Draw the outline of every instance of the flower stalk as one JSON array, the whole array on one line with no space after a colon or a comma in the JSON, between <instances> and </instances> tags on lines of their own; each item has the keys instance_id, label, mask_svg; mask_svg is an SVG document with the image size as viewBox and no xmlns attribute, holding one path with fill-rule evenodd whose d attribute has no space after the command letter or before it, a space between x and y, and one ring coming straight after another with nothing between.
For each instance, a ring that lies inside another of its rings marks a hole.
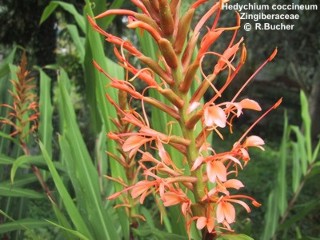
<instances>
[{"instance_id":1,"label":"flower stalk","mask_svg":"<svg viewBox=\"0 0 320 240\"><path fill-rule=\"evenodd\" d=\"M197 8L208 1L204 0L195 1L183 16L179 16L181 0L154 0L131 0L141 13L120 9L108 10L95 18L99 18L114 14L127 15L129 20L128 28L137 28L147 31L158 46L159 62L139 50L130 42L106 32L96 25L95 20L89 17L89 21L96 30L106 37L106 41L114 46L116 56L120 64L127 72L127 78L122 80L113 78L95 62L95 66L111 80L110 86L119 90L119 100L108 98L118 111L118 118L114 121L118 131L109 133L109 137L118 143L120 156L109 155L126 168L128 182L123 183L123 190L112 195L109 199L120 198L124 201L123 206L129 209L137 204L136 199L142 204L147 196L156 194L165 207L180 205L182 214L186 221L186 231L189 235L192 223L202 232L202 239L214 239L227 232L233 232L232 225L236 220L235 205L240 205L249 213L251 209L246 201L250 201L254 207L260 206L252 197L232 193L245 186L237 178L238 171L243 169L250 159L248 148L255 147L262 148L264 142L259 136L249 136L251 129L272 110L279 106L280 100L262 115L229 150L219 153L215 151L215 147L207 140L210 135L223 139L223 135L220 130L229 126L232 134L232 122L234 118L239 118L245 110L261 111L259 104L255 100L247 99L237 100L242 91L264 65L275 57L276 50L247 81L231 100L223 99L223 93L235 79L246 58L246 49L241 38L235 43L240 25L239 14L236 14L236 26L217 27L225 0L220 0L212 5L191 30L193 17ZM155 130L148 120L149 116L144 109L145 104L151 105L172 118L179 127L181 135L175 136L163 129ZM213 46L226 31L234 31L226 50L220 53L211 50ZM210 72L202 69L203 61L208 58L216 58L216 63ZM148 85L143 91L139 92L130 84L131 80L138 81L139 79ZM228 73L223 85L218 89L215 85L215 80L223 71ZM148 90L152 88L169 101L162 101L148 95ZM131 104L133 98L140 101L143 111L140 115ZM133 58L140 61L140 65L147 67L140 70L127 60ZM215 95L208 101L204 101L204 96L211 87ZM168 151L169 146L179 151L180 155L171 156ZM177 163L183 161L187 164L183 169L178 167ZM201 29L208 30L199 42ZM194 50L199 43L199 52L193 57Z\"/></svg>"}]
</instances>

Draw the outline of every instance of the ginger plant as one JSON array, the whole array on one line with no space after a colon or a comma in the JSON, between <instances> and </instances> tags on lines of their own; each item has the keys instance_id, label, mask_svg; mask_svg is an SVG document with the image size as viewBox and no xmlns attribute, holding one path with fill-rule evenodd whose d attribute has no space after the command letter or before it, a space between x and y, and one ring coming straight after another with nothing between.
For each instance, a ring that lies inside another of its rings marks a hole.
<instances>
[{"instance_id":1,"label":"ginger plant","mask_svg":"<svg viewBox=\"0 0 320 240\"><path fill-rule=\"evenodd\" d=\"M20 64L16 73L16 79L11 79L12 89L8 91L12 98L12 104L4 103L0 105L0 106L8 109L8 113L6 117L0 119L0 123L4 126L6 125L11 127L10 138L19 145L24 155L31 156L30 146L32 141L31 135L37 133L39 117L40 117L38 99L35 81L27 67L28 62L26 54L24 51L21 57ZM37 178L41 186L50 200L54 201L54 198L43 177L41 172L37 166L31 164L31 169L33 173ZM15 174L11 171L11 180L13 183Z\"/></svg>"},{"instance_id":2,"label":"ginger plant","mask_svg":"<svg viewBox=\"0 0 320 240\"><path fill-rule=\"evenodd\" d=\"M193 17L197 8L208 1L204 0L194 1L184 15L180 16L181 0L131 0L139 11L120 9L107 10L94 18L98 19L112 15L127 15L128 22L127 27L131 29L138 29L151 35L158 48L158 60L146 55L131 43L128 39L124 39L107 32L98 26L93 18L88 17L92 27L102 35L108 43L113 45L118 62L127 72L127 79L117 79L108 74L107 69L102 69L97 62L93 62L97 69L110 79L110 87L118 89L120 100L108 98L117 110L119 119L114 121L119 131L107 134L112 139L117 141L121 157L112 155L126 170L129 177L127 183L122 179L110 178L123 185L123 190L112 195L108 199L120 198L129 215L138 202L143 205L145 197L156 194L166 208L178 204L185 221L186 233L190 233L191 223L202 233L202 239L214 239L226 233L233 232L232 225L236 220L235 204L241 205L247 212L251 211L248 201L255 207L261 206L253 197L233 193L245 185L237 178L238 171L242 170L250 159L248 148L257 147L263 150L264 140L258 136L250 135L252 128L272 110L280 104L281 99L259 117L226 152L217 152L213 143L207 140L209 136L223 139L222 129L229 127L230 134L233 130L233 120L240 117L244 110L262 111L260 105L252 99L239 97L243 90L259 71L276 56L276 49L270 56L244 84L232 99L224 99L225 90L230 87L245 62L247 52L243 42L243 38L237 39L237 34L240 27L240 16L236 13L236 26L228 27L219 27L219 20L223 4L229 0L221 0L211 5L206 13L192 26ZM145 105L156 108L173 119L168 125L173 124L178 125L181 134L174 134L166 129L154 129L145 110ZM234 32L224 52L217 52L211 49L224 32ZM209 72L201 67L207 57L216 57L216 63ZM131 82L141 80L147 86L139 92ZM223 85L219 88L214 85L218 78L224 77L223 72L227 72ZM143 113L138 113L132 106L132 102L140 102ZM152 89L167 100L163 101L147 93ZM178 158L170 155L168 148L173 148L180 153ZM208 100L203 97L209 89L213 89L213 96ZM182 160L184 167L177 166ZM200 36L204 28L205 34Z\"/></svg>"}]
</instances>

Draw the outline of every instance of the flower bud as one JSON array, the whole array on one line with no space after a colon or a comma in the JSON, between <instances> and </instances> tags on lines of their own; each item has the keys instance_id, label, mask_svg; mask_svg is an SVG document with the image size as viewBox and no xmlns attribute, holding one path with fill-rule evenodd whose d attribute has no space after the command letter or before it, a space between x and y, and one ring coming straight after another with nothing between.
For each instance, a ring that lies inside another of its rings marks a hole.
<instances>
[{"instance_id":1,"label":"flower bud","mask_svg":"<svg viewBox=\"0 0 320 240\"><path fill-rule=\"evenodd\" d=\"M171 44L167 39L163 38L161 38L158 42L159 47L162 54L165 59L165 60L169 67L176 69L178 65L178 60L176 55Z\"/></svg>"},{"instance_id":2,"label":"flower bud","mask_svg":"<svg viewBox=\"0 0 320 240\"><path fill-rule=\"evenodd\" d=\"M178 108L181 109L183 107L184 103L184 101L170 89L163 89L159 88L158 91L163 95L172 103Z\"/></svg>"},{"instance_id":3,"label":"flower bud","mask_svg":"<svg viewBox=\"0 0 320 240\"><path fill-rule=\"evenodd\" d=\"M141 56L139 57L138 57L140 61L144 63L145 64L158 75L167 83L170 85L174 84L173 83L172 79L170 78L160 65L151 58L146 56Z\"/></svg>"},{"instance_id":4,"label":"flower bud","mask_svg":"<svg viewBox=\"0 0 320 240\"><path fill-rule=\"evenodd\" d=\"M161 28L165 36L170 36L173 34L174 30L174 22L173 18L168 1L166 0L159 0L159 6L160 18L160 22Z\"/></svg>"},{"instance_id":5,"label":"flower bud","mask_svg":"<svg viewBox=\"0 0 320 240\"><path fill-rule=\"evenodd\" d=\"M195 9L189 9L186 13L180 20L178 26L178 30L175 42L174 43L174 48L176 53L181 53L183 46L190 28L190 26L193 16Z\"/></svg>"},{"instance_id":6,"label":"flower bud","mask_svg":"<svg viewBox=\"0 0 320 240\"><path fill-rule=\"evenodd\" d=\"M196 72L197 71L199 67L199 63L198 62L194 62L193 64L188 67L185 77L179 88L180 91L184 93L186 93L189 89L192 83L195 76Z\"/></svg>"}]
</instances>

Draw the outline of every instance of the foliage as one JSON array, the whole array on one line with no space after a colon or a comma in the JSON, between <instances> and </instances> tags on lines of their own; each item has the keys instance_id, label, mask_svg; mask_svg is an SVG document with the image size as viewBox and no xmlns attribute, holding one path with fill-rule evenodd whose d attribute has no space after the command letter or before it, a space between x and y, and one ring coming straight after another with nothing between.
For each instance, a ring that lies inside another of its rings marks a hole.
<instances>
[{"instance_id":1,"label":"foliage","mask_svg":"<svg viewBox=\"0 0 320 240\"><path fill-rule=\"evenodd\" d=\"M312 199L301 204L297 204L298 199L304 186L309 179L318 175L320 166L319 159L320 140L316 146L312 146L311 129L311 123L306 96L302 90L300 94L301 104L301 115L303 122L303 128L302 132L298 126L289 125L285 115L284 132L280 148L279 159L280 160L277 173L277 180L274 188L270 194L268 200L268 208L266 214L264 233L261 239L275 239L278 235L282 238L288 238L288 229L293 228L299 229L298 223L309 213L320 207L318 200ZM293 161L288 163L291 165L291 180L288 179L289 170L287 169L289 155ZM296 236L289 236L292 238L300 238L308 236L302 236L299 230ZM288 200L288 191L291 197ZM287 189L291 184L291 190ZM291 213L296 212L296 214Z\"/></svg>"}]
</instances>

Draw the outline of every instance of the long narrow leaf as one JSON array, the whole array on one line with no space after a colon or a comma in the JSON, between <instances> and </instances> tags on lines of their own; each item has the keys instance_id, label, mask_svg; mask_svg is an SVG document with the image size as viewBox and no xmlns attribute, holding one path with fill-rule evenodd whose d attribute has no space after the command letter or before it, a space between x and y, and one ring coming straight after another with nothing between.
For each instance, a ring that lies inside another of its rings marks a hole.
<instances>
[{"instance_id":1,"label":"long narrow leaf","mask_svg":"<svg viewBox=\"0 0 320 240\"><path fill-rule=\"evenodd\" d=\"M50 224L47 222L42 220L30 219L21 219L13 222L5 223L0 224L0 233L4 233L12 231L21 230L34 229L44 227L48 227Z\"/></svg>"},{"instance_id":2,"label":"long narrow leaf","mask_svg":"<svg viewBox=\"0 0 320 240\"><path fill-rule=\"evenodd\" d=\"M116 100L118 98L115 90L107 86L111 81L97 70L92 68L92 60L95 60L102 68L107 70L113 76L120 79L124 77L123 71L120 67L105 57L103 44L102 43L101 38L98 33L94 31L88 23L87 28L86 51L85 64L86 82L88 91L87 95L92 109L97 109L96 106L99 106L99 111L93 111L93 116L94 124L96 125L95 130L98 134L103 128L108 132L115 128L109 119L116 118L116 113L114 108L107 100L105 96L107 94ZM119 218L123 234L125 239L129 239L129 222L123 209L118 209ZM121 177L124 181L126 177L123 167L118 162L111 160L110 165L112 176ZM107 141L107 147L108 151L117 154L117 148L114 141ZM85 15L94 16L89 1L86 0ZM122 186L115 184L116 191L122 190ZM98 123L99 118L102 123L98 127Z\"/></svg>"},{"instance_id":3,"label":"long narrow leaf","mask_svg":"<svg viewBox=\"0 0 320 240\"><path fill-rule=\"evenodd\" d=\"M301 167L300 168L299 151L298 144L294 143L292 145L293 152L292 163L292 186L293 192L297 192L296 191L298 188L302 174Z\"/></svg>"},{"instance_id":4,"label":"long narrow leaf","mask_svg":"<svg viewBox=\"0 0 320 240\"><path fill-rule=\"evenodd\" d=\"M93 239L82 217L74 203L73 200L67 190L59 174L54 166L52 161L47 151L46 150L44 145L40 142L39 141L39 145L42 153L51 173L53 179L55 183L55 185L58 191L69 215L71 220L79 232L91 239Z\"/></svg>"},{"instance_id":5,"label":"long narrow leaf","mask_svg":"<svg viewBox=\"0 0 320 240\"><path fill-rule=\"evenodd\" d=\"M13 197L29 198L34 199L40 199L44 198L44 195L33 190L21 188L13 186L4 185L0 185L0 196Z\"/></svg>"},{"instance_id":6,"label":"long narrow leaf","mask_svg":"<svg viewBox=\"0 0 320 240\"><path fill-rule=\"evenodd\" d=\"M48 220L46 220L46 221L54 226L59 228L69 233L70 233L75 236L81 240L89 240L88 238L79 232L77 231L75 231L71 229L66 228L58 224Z\"/></svg>"},{"instance_id":7,"label":"long narrow leaf","mask_svg":"<svg viewBox=\"0 0 320 240\"><path fill-rule=\"evenodd\" d=\"M311 163L312 159L312 147L311 128L311 118L309 112L309 106L307 98L304 92L302 91L300 91L301 110L301 115L303 122L304 131L306 144L307 158L308 162Z\"/></svg>"},{"instance_id":8,"label":"long narrow leaf","mask_svg":"<svg viewBox=\"0 0 320 240\"><path fill-rule=\"evenodd\" d=\"M40 96L39 107L40 113L39 130L40 138L46 148L46 149L49 154L49 156L52 156L52 139L53 135L52 116L53 108L51 102L51 80L49 76L41 69L39 67L40 77Z\"/></svg>"},{"instance_id":9,"label":"long narrow leaf","mask_svg":"<svg viewBox=\"0 0 320 240\"><path fill-rule=\"evenodd\" d=\"M78 178L76 179L81 187L82 194L77 197L85 199L84 203L86 208L86 212L88 219L95 219L94 224L92 221L92 226L96 239L118 239L119 237L115 230L114 225L106 222L111 217L108 217L108 213L103 209L99 188L99 180L96 168L95 169L77 124L76 118L70 97L64 86L67 79L59 79L59 87L61 99L60 98L64 119L64 131L63 136L65 137L70 149L72 156L72 158L67 161L78 161L73 165L76 167L75 171Z\"/></svg>"},{"instance_id":10,"label":"long narrow leaf","mask_svg":"<svg viewBox=\"0 0 320 240\"><path fill-rule=\"evenodd\" d=\"M76 26L72 24L68 24L67 27L67 29L72 39L72 40L76 47L78 56L79 56L81 64L82 63L83 63L85 55L84 43L84 39L81 37L80 36L78 30Z\"/></svg>"},{"instance_id":11,"label":"long narrow leaf","mask_svg":"<svg viewBox=\"0 0 320 240\"><path fill-rule=\"evenodd\" d=\"M0 154L0 165L9 165L13 164L14 159L2 154Z\"/></svg>"},{"instance_id":12,"label":"long narrow leaf","mask_svg":"<svg viewBox=\"0 0 320 240\"><path fill-rule=\"evenodd\" d=\"M40 24L44 22L54 11L58 6L59 6L72 15L80 28L84 33L85 31L85 24L83 16L77 12L76 8L72 4L63 2L61 1L51 1L45 9L42 15L40 20Z\"/></svg>"},{"instance_id":13,"label":"long narrow leaf","mask_svg":"<svg viewBox=\"0 0 320 240\"><path fill-rule=\"evenodd\" d=\"M278 199L277 200L277 204L279 208L280 214L284 213L287 207L287 187L286 174L287 158L288 138L288 122L286 114L285 113L284 130L283 136L280 148L280 159L278 171L277 186L277 195Z\"/></svg>"}]
</instances>

